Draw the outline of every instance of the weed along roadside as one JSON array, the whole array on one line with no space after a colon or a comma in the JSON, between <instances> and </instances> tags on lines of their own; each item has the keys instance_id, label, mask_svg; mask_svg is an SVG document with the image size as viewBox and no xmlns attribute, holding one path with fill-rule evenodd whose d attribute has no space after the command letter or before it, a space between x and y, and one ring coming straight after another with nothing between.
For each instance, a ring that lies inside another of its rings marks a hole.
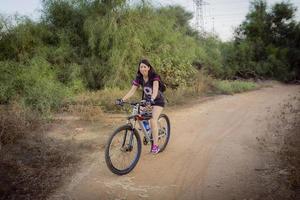
<instances>
[{"instance_id":1,"label":"weed along roadside","mask_svg":"<svg viewBox=\"0 0 300 200\"><path fill-rule=\"evenodd\" d=\"M269 190L265 192L270 198L277 199L299 199L300 195L300 175L299 171L300 167L300 141L299 137L300 129L300 97L293 93L290 98L281 104L279 110L268 117L269 124L266 133L262 136L256 138L259 145L261 154L265 154L267 157L263 162L263 168L256 168L255 170L260 174L261 178L265 185L268 185ZM272 108L268 108L270 113Z\"/></svg>"},{"instance_id":2,"label":"weed along roadside","mask_svg":"<svg viewBox=\"0 0 300 200\"><path fill-rule=\"evenodd\" d=\"M202 97L218 95L219 94L232 94L255 90L265 86L271 82L267 82L257 83L249 81L228 81L216 80L202 75L202 80L201 78L199 82L195 82L195 85L188 87L181 87L174 89L168 88L164 95L167 100L168 106L173 106L184 104L190 100L194 100ZM81 112L83 118L88 119L92 118L94 112L100 114L104 112L107 113L121 112L122 110L114 105L115 100L126 93L127 90L113 89L108 89L95 92L86 92L79 95L68 105L70 112L72 112L80 115ZM132 98L137 101L141 98L142 91L140 91ZM93 107L93 110L89 109Z\"/></svg>"}]
</instances>

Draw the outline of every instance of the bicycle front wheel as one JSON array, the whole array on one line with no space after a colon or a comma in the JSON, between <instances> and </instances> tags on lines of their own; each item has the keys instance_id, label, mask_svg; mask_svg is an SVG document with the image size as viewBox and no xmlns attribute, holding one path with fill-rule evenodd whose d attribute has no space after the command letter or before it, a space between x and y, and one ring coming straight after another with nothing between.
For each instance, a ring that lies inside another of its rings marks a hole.
<instances>
[{"instance_id":1,"label":"bicycle front wheel","mask_svg":"<svg viewBox=\"0 0 300 200\"><path fill-rule=\"evenodd\" d=\"M107 143L105 151L105 157L106 163L110 171L118 175L124 175L128 173L133 170L137 163L139 159L141 152L141 140L139 135L136 129L132 129L132 127L128 125L125 125L120 127L112 134Z\"/></svg>"}]
</instances>

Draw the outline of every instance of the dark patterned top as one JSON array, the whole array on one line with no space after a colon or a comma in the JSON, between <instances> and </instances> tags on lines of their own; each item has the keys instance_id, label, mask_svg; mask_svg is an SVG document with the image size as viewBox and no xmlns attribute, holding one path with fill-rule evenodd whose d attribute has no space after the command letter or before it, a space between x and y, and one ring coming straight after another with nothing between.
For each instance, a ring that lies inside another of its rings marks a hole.
<instances>
[{"instance_id":1,"label":"dark patterned top","mask_svg":"<svg viewBox=\"0 0 300 200\"><path fill-rule=\"evenodd\" d=\"M143 100L151 101L151 96L153 92L153 82L156 81L160 81L160 77L157 75L156 75L151 79L149 79L146 83L143 78L136 77L135 81L134 79L132 83L132 84L138 87L141 86L142 86L143 92ZM158 93L156 98L154 100L155 104L153 105L164 106L164 97L162 92L158 89Z\"/></svg>"}]
</instances>

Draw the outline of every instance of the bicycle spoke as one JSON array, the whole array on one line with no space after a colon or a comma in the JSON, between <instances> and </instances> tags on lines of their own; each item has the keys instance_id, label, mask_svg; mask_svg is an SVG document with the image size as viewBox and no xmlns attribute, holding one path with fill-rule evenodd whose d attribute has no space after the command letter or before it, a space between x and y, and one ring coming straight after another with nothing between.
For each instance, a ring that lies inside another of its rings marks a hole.
<instances>
[{"instance_id":1,"label":"bicycle spoke","mask_svg":"<svg viewBox=\"0 0 300 200\"><path fill-rule=\"evenodd\" d=\"M158 120L158 127L159 131L158 136L158 144L161 150L163 151L167 144L169 140L170 134L170 129L169 131L170 126L168 118L166 115L161 115Z\"/></svg>"},{"instance_id":2,"label":"bicycle spoke","mask_svg":"<svg viewBox=\"0 0 300 200\"><path fill-rule=\"evenodd\" d=\"M163 119L165 118L160 118L158 122L159 128L159 136L158 134L159 140L158 139L159 146L160 146L164 144L165 143L166 135L167 124L165 120Z\"/></svg>"},{"instance_id":3,"label":"bicycle spoke","mask_svg":"<svg viewBox=\"0 0 300 200\"><path fill-rule=\"evenodd\" d=\"M125 131L121 131L123 132L118 133L113 140L109 149L110 158L112 163L117 169L122 170L126 169L127 167L131 165L135 158L137 153L137 146L136 137L133 135L132 140L132 147L130 147L130 139L129 134L133 134L132 133L128 132L127 135Z\"/></svg>"}]
</instances>

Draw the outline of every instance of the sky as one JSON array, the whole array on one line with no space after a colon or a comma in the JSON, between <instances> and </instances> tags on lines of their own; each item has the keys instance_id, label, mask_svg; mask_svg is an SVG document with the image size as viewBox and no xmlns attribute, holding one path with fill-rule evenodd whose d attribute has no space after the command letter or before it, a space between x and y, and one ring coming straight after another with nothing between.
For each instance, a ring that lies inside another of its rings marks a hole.
<instances>
[{"instance_id":1,"label":"sky","mask_svg":"<svg viewBox=\"0 0 300 200\"><path fill-rule=\"evenodd\" d=\"M234 28L238 26L244 20L247 13L249 9L249 0L203 0L207 4L203 6L204 27L205 31L209 32L213 32L219 36L223 41L227 41L231 39L233 35ZM22 15L26 15L36 20L40 17L40 11L42 7L41 0L0 0L0 14L11 15L17 13ZM156 6L176 5L180 5L190 12L195 12L194 0L151 0L152 4ZM300 8L300 0L289 0L293 5ZM271 5L277 2L282 2L278 0L267 0L268 5ZM296 14L297 21L300 21L300 10L298 10ZM191 25L194 26L196 20L191 20Z\"/></svg>"},{"instance_id":2,"label":"sky","mask_svg":"<svg viewBox=\"0 0 300 200\"><path fill-rule=\"evenodd\" d=\"M0 13L2 14L9 15L13 15L16 13L23 15L26 15L34 19L38 19L40 15L40 11L42 7L41 2L41 0L0 0Z\"/></svg>"},{"instance_id":3,"label":"sky","mask_svg":"<svg viewBox=\"0 0 300 200\"><path fill-rule=\"evenodd\" d=\"M245 20L245 17L249 10L250 2L249 0L204 0L205 4L203 7L204 31L217 34L223 41L227 41L232 39L234 30L240 24ZM175 4L183 6L187 11L195 12L195 6L193 0L153 0L156 4L169 5L173 5ZM289 0L293 5L300 9L300 0ZM267 0L267 4L270 6L278 2L282 2L282 0ZM297 20L300 21L300 10L297 10L296 17ZM190 25L195 26L195 20L192 20Z\"/></svg>"}]
</instances>

